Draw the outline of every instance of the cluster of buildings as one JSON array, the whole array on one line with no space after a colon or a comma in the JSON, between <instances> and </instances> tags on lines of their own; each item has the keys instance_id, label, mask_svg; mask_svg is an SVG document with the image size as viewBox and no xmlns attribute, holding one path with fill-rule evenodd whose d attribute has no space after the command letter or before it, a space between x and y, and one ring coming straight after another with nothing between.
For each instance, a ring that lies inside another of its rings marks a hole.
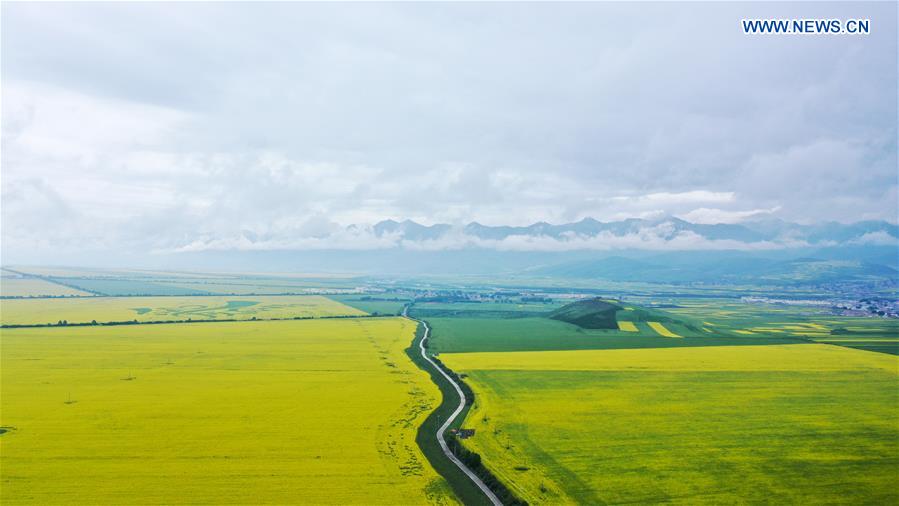
<instances>
[{"instance_id":1,"label":"cluster of buildings","mask_svg":"<svg viewBox=\"0 0 899 506\"><path fill-rule=\"evenodd\" d=\"M828 308L836 315L845 316L879 317L890 318L899 318L899 300L880 297L871 297L854 300L810 299L789 299L754 296L741 297L741 302L750 303L775 304L798 306L806 306Z\"/></svg>"}]
</instances>

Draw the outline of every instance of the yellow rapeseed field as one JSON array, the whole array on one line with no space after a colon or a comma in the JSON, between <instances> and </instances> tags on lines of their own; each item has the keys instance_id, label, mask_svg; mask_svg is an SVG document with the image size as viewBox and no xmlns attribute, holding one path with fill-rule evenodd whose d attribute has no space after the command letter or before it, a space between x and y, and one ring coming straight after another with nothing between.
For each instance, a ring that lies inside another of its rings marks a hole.
<instances>
[{"instance_id":1,"label":"yellow rapeseed field","mask_svg":"<svg viewBox=\"0 0 899 506\"><path fill-rule=\"evenodd\" d=\"M0 436L1 504L26 504L414 504L455 502L447 485L429 465L414 441L417 427L438 402L440 390L402 352L412 341L415 324L401 318L203 323L98 327L4 329L0 334L1 424L7 432Z\"/></svg>"},{"instance_id":2,"label":"yellow rapeseed field","mask_svg":"<svg viewBox=\"0 0 899 506\"><path fill-rule=\"evenodd\" d=\"M628 503L729 504L752 503L787 504L896 504L899 500L895 479L899 464L899 357L828 345L800 344L792 345L441 354L442 361L465 378L475 393L475 403L463 425L476 429L476 435L465 442L499 478L530 504L615 504Z\"/></svg>"},{"instance_id":3,"label":"yellow rapeseed field","mask_svg":"<svg viewBox=\"0 0 899 506\"><path fill-rule=\"evenodd\" d=\"M361 315L366 313L323 296L310 295L306 296L169 296L147 297L101 297L62 299L12 299L0 300L0 322L7 325L56 323L63 319L70 323L88 323L94 320L98 322L193 320L234 319L242 320L280 318Z\"/></svg>"},{"instance_id":4,"label":"yellow rapeseed field","mask_svg":"<svg viewBox=\"0 0 899 506\"><path fill-rule=\"evenodd\" d=\"M619 330L626 332L638 332L638 329L634 323L629 321L620 321L619 319L618 324Z\"/></svg>"},{"instance_id":5,"label":"yellow rapeseed field","mask_svg":"<svg viewBox=\"0 0 899 506\"><path fill-rule=\"evenodd\" d=\"M662 324L658 322L647 322L648 324L655 332L664 337L674 338L678 338L683 337L677 334L672 332L668 329Z\"/></svg>"}]
</instances>

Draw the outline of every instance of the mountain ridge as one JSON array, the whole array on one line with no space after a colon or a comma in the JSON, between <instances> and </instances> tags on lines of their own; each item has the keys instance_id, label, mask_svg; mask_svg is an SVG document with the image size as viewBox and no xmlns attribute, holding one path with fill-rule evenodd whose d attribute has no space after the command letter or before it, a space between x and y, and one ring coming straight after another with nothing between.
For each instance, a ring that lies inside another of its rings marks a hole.
<instances>
[{"instance_id":1,"label":"mountain ridge","mask_svg":"<svg viewBox=\"0 0 899 506\"><path fill-rule=\"evenodd\" d=\"M401 221L383 219L370 227L376 237L394 236L405 241L432 241L453 235L484 241L501 241L516 237L549 238L561 241L575 241L579 239L604 237L619 238L631 236L653 238L669 241L679 237L701 238L710 241L735 241L748 244L759 243L800 244L806 246L818 245L823 247L841 244L886 244L899 241L899 226L885 221L868 220L853 223L825 222L809 225L788 222L776 219L714 224L694 223L672 216L653 219L632 218L616 221L604 222L588 217L575 222L553 224L543 221L524 226L498 225L484 225L474 220L462 226L443 223L424 225L409 219ZM347 230L360 230L360 225L350 225Z\"/></svg>"}]
</instances>

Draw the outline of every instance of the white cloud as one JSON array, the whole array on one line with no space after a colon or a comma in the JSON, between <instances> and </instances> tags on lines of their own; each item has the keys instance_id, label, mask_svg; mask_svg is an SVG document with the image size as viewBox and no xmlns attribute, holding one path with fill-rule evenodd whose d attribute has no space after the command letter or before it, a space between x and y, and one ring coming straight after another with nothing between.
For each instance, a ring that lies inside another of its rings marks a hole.
<instances>
[{"instance_id":1,"label":"white cloud","mask_svg":"<svg viewBox=\"0 0 899 506\"><path fill-rule=\"evenodd\" d=\"M747 219L757 217L761 215L772 214L780 210L780 206L776 206L768 209L759 209L735 211L711 208L700 208L692 210L679 216L684 220L699 224L715 224L719 223L728 224L738 223Z\"/></svg>"},{"instance_id":2,"label":"white cloud","mask_svg":"<svg viewBox=\"0 0 899 506\"><path fill-rule=\"evenodd\" d=\"M472 248L480 248L501 251L537 252L602 251L630 249L669 251L674 250L730 250L759 251L810 246L807 242L794 240L748 242L733 240L709 239L691 231L677 230L671 222L662 222L624 234L615 234L607 231L594 235L586 235L571 233L558 236L514 234L500 239L488 239L466 234L462 227L455 227L435 239L411 240L398 233L376 235L372 227L362 226L334 229L330 234L318 236L254 238L245 233L226 238L203 238L182 246L153 251L158 254L209 251L342 250L371 250L400 248L413 251L448 251Z\"/></svg>"},{"instance_id":3,"label":"white cloud","mask_svg":"<svg viewBox=\"0 0 899 506\"><path fill-rule=\"evenodd\" d=\"M851 244L888 246L899 246L899 238L896 237L884 231L868 232L855 240L850 241Z\"/></svg>"},{"instance_id":4,"label":"white cloud","mask_svg":"<svg viewBox=\"0 0 899 506\"><path fill-rule=\"evenodd\" d=\"M614 198L614 200L625 201L631 201L641 203L645 203L656 206L663 206L675 204L716 203L729 203L735 200L735 192L717 192L702 190L693 190L691 191L675 193L667 192L652 193L643 195L633 196L619 196Z\"/></svg>"},{"instance_id":5,"label":"white cloud","mask_svg":"<svg viewBox=\"0 0 899 506\"><path fill-rule=\"evenodd\" d=\"M764 213L792 221L896 219L896 9L894 4L824 4L739 6L734 4L481 4L147 4L9 4L3 4L2 239L5 261L27 258L40 248L48 258L99 248L138 252L192 248L317 248L330 243L386 247L384 238L342 234L341 227L388 218L461 224L474 220L495 225L672 216L708 223L732 223ZM751 13L763 16L865 16L875 20L879 30L867 37L821 37L798 44L792 38L747 38L733 28L733 20ZM629 238L570 239L566 245L519 237L490 246L498 248L604 247L609 244L672 247L702 240L686 237L662 243L651 234Z\"/></svg>"}]
</instances>

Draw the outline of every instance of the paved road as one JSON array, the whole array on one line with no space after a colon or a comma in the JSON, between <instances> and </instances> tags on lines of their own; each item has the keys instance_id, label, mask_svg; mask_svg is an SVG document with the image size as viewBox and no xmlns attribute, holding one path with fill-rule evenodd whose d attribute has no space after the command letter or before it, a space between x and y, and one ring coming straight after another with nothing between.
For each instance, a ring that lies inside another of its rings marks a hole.
<instances>
[{"instance_id":1,"label":"paved road","mask_svg":"<svg viewBox=\"0 0 899 506\"><path fill-rule=\"evenodd\" d=\"M404 307L403 316L411 320L421 323L424 327L424 334L419 344L421 356L452 384L459 396L460 402L457 408L437 430L436 435L439 444L444 454L484 493L494 506L503 506L498 497L488 488L478 476L451 452L445 440L444 436L445 432L463 410L465 406L466 398L460 387L454 379L450 376L429 357L426 351L425 344L429 336L430 328L426 322L408 316L407 311Z\"/></svg>"}]
</instances>

